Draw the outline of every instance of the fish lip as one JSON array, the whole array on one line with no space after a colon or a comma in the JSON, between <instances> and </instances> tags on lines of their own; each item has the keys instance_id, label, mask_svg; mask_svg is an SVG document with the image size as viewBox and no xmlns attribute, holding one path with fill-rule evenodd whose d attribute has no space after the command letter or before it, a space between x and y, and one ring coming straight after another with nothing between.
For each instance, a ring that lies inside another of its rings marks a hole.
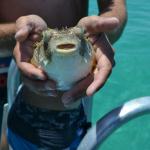
<instances>
[{"instance_id":1,"label":"fish lip","mask_svg":"<svg viewBox=\"0 0 150 150\"><path fill-rule=\"evenodd\" d=\"M74 43L70 43L66 42L68 43L61 43L56 46L56 52L64 54L68 54L73 53L76 51L77 51L77 45ZM68 44L69 47L67 47ZM66 45L66 49L65 47ZM63 48L60 48L61 47Z\"/></svg>"},{"instance_id":2,"label":"fish lip","mask_svg":"<svg viewBox=\"0 0 150 150\"><path fill-rule=\"evenodd\" d=\"M56 50L58 53L67 54L74 53L76 51L75 47L74 49L64 50L60 49L56 49Z\"/></svg>"}]
</instances>

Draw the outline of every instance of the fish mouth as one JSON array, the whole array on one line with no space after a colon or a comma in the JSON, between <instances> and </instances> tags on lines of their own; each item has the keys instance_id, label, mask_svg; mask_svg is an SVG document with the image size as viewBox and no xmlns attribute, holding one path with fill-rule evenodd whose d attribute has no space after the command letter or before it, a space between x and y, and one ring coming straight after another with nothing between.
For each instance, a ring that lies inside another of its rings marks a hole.
<instances>
[{"instance_id":1,"label":"fish mouth","mask_svg":"<svg viewBox=\"0 0 150 150\"><path fill-rule=\"evenodd\" d=\"M56 51L60 53L71 53L75 51L76 51L76 45L73 43L63 43L56 46Z\"/></svg>"}]
</instances>

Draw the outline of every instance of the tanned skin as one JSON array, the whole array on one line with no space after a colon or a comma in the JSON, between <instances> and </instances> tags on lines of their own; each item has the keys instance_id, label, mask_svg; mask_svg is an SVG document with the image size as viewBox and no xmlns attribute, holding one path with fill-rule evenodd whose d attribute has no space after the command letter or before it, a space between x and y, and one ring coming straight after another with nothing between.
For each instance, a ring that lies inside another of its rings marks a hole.
<instances>
[{"instance_id":1,"label":"tanned skin","mask_svg":"<svg viewBox=\"0 0 150 150\"><path fill-rule=\"evenodd\" d=\"M46 0L41 0L35 1L37 0L30 0L30 2L21 0L1 0L0 3L1 3L0 8L0 38L2 39L8 37L13 37L15 33L16 29L15 28L15 21L21 16L29 15L30 14L34 14L38 15L44 19L51 28L60 28L68 26L75 26L79 20L83 17L87 16L88 8L88 0L71 0L66 2L66 0L50 0L52 1ZM101 11L100 16L109 17L116 17L119 19L120 23L120 28L117 29L113 41L116 41L122 32L122 28L123 29L126 22L125 0L97 0L99 8ZM109 36L111 37L111 33Z\"/></svg>"},{"instance_id":2,"label":"tanned skin","mask_svg":"<svg viewBox=\"0 0 150 150\"><path fill-rule=\"evenodd\" d=\"M87 30L93 34L97 34L100 32L106 32L112 44L120 37L126 22L126 17L125 0L98 0L98 5L101 12L99 15L101 18L97 16L87 17L88 8L88 0L68 0L70 1L62 0L32 0L28 1L20 0L1 0L0 11L0 52L6 52L3 50L8 49L12 50L15 45L15 40L14 36L16 32L16 26L15 22L19 17L28 15L33 14L37 15L44 19L49 27L54 28L71 27L76 25L81 18L80 24L87 25ZM108 77L111 71L113 64L111 64L114 56L113 54L109 56L110 63L106 65L108 68L104 65L107 55L102 60L98 62L98 67L102 70L94 77L94 81L88 90L87 95L91 95L95 92L100 88L101 88L104 83ZM51 109L55 108L56 109L65 109L59 98L52 97L50 101L48 97L44 97L44 101L42 100L43 98L30 91L28 88L25 88L25 95L31 104L33 100L37 101L32 103L36 103L42 107ZM103 17L115 17L118 19L117 28L111 27L111 23L107 25L107 20L105 25L105 21L102 21L102 24L96 21L100 19L103 20ZM82 84L82 86L79 86L72 90L70 93L72 97L78 93L83 92L82 89L89 86ZM102 58L101 55L105 55L102 53L97 55L97 59ZM36 82L36 87L40 87L39 82ZM15 54L16 59L17 61L18 53ZM101 61L103 61L103 65L100 65ZM35 82L34 80L31 80L30 83ZM100 29L96 27L101 27L101 31ZM82 20L83 17L86 17ZM28 76L31 77L31 75Z\"/></svg>"}]
</instances>

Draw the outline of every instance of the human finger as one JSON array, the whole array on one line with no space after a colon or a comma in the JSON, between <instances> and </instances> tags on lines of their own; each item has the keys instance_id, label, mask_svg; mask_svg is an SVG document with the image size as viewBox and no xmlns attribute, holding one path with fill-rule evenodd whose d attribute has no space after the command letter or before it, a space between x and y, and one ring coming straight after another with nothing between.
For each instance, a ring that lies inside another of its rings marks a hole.
<instances>
[{"instance_id":1,"label":"human finger","mask_svg":"<svg viewBox=\"0 0 150 150\"><path fill-rule=\"evenodd\" d=\"M96 50L96 54L95 54L97 62L96 68L94 74L94 80L91 85L87 88L86 94L89 96L93 95L94 93L95 92L103 86L106 81L112 70L112 66L113 67L115 63L114 58L114 51L107 38L105 34L104 34L100 36L94 44L94 46Z\"/></svg>"},{"instance_id":2,"label":"human finger","mask_svg":"<svg viewBox=\"0 0 150 150\"><path fill-rule=\"evenodd\" d=\"M25 26L16 32L15 37L16 40L20 42L24 41L25 40L26 40L33 28L31 25L27 25Z\"/></svg>"},{"instance_id":3,"label":"human finger","mask_svg":"<svg viewBox=\"0 0 150 150\"><path fill-rule=\"evenodd\" d=\"M23 74L24 74L29 77L33 79L38 79L43 80L47 79L47 77L43 70L40 68L36 67L30 63L33 51L31 47L32 43L33 42L28 41L26 42L22 42L24 43L17 42L17 43L14 49L13 53L15 60L17 64L17 65Z\"/></svg>"},{"instance_id":4,"label":"human finger","mask_svg":"<svg viewBox=\"0 0 150 150\"><path fill-rule=\"evenodd\" d=\"M115 17L108 17L92 16L87 16L89 17L85 17L80 20L78 24L80 26L84 27L86 31L90 33L95 34L102 32L108 32L113 30L118 27L119 23L119 20Z\"/></svg>"},{"instance_id":5,"label":"human finger","mask_svg":"<svg viewBox=\"0 0 150 150\"><path fill-rule=\"evenodd\" d=\"M29 38L31 41L36 42L40 41L42 37L40 33L37 33L30 35Z\"/></svg>"},{"instance_id":6,"label":"human finger","mask_svg":"<svg viewBox=\"0 0 150 150\"><path fill-rule=\"evenodd\" d=\"M25 40L29 37L29 35L39 34L40 33L44 30L47 29L47 25L45 21L40 17L36 15L26 15L28 16L23 16L18 18L16 21L16 36L15 34L16 40L17 40L21 42Z\"/></svg>"},{"instance_id":7,"label":"human finger","mask_svg":"<svg viewBox=\"0 0 150 150\"><path fill-rule=\"evenodd\" d=\"M47 78L46 74L44 72L41 68L37 68L33 65L29 63L25 62L21 62L17 64L22 73L31 78L32 79L46 80Z\"/></svg>"},{"instance_id":8,"label":"human finger","mask_svg":"<svg viewBox=\"0 0 150 150\"><path fill-rule=\"evenodd\" d=\"M100 68L95 75L94 80L93 81L87 89L86 92L87 96L91 96L103 86L111 72L111 67L106 67L108 68L102 67L104 68Z\"/></svg>"},{"instance_id":9,"label":"human finger","mask_svg":"<svg viewBox=\"0 0 150 150\"><path fill-rule=\"evenodd\" d=\"M57 96L56 83L56 82L50 79L48 81L48 79L43 81L36 79L32 79L24 75L22 75L22 80L24 84L25 85L31 90L35 93L45 96L55 96L53 97Z\"/></svg>"},{"instance_id":10,"label":"human finger","mask_svg":"<svg viewBox=\"0 0 150 150\"><path fill-rule=\"evenodd\" d=\"M109 39L108 39L106 34L105 33L101 33L100 36L97 37L94 42L93 45L94 46L96 50L96 54L97 60L98 61L100 60L100 56L103 55L105 55L112 64L113 66L114 64L114 56L115 52L114 49L109 41Z\"/></svg>"},{"instance_id":11,"label":"human finger","mask_svg":"<svg viewBox=\"0 0 150 150\"><path fill-rule=\"evenodd\" d=\"M74 102L78 100L80 100L78 99L84 96L86 96L86 90L89 85L90 85L93 80L93 75L92 73L90 74L85 78L80 81L72 88L68 91L63 94L62 98L62 102L66 105Z\"/></svg>"}]
</instances>

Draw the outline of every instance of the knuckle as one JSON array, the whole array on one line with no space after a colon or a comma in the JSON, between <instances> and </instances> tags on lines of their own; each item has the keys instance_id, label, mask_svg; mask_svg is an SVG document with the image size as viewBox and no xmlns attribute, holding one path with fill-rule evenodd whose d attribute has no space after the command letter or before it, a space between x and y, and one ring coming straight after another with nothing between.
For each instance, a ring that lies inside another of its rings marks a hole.
<instances>
[{"instance_id":1,"label":"knuckle","mask_svg":"<svg viewBox=\"0 0 150 150\"><path fill-rule=\"evenodd\" d=\"M22 66L23 65L18 64L18 66L21 71L21 73L29 79L37 79L37 77L34 73L27 69Z\"/></svg>"}]
</instances>

